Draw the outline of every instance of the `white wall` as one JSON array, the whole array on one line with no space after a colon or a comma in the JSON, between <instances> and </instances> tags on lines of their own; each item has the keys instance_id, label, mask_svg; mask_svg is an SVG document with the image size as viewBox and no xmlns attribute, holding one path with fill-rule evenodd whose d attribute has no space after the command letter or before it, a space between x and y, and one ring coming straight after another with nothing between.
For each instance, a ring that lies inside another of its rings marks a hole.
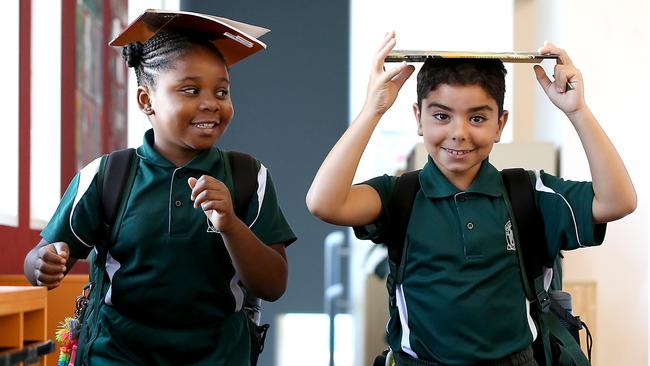
<instances>
[{"instance_id":1,"label":"white wall","mask_svg":"<svg viewBox=\"0 0 650 366\"><path fill-rule=\"evenodd\" d=\"M644 108L648 103L647 86L650 82L649 33L648 1L642 0L627 0L614 3L602 0L543 1L552 12L538 13L538 36L542 39L553 39L566 50L583 74L587 102L623 158L631 175L639 196L639 207L633 215L609 224L605 242L602 247L568 253L565 268L565 279L571 281L594 281L597 285L597 322L598 334L594 341L594 350L598 365L646 365L648 361L648 223L648 155L644 150L649 130ZM549 103L538 95L537 104L539 113L536 122L539 135L555 136L561 146L561 175L567 179L590 180L588 164L577 135L569 122L559 112L549 110ZM548 133L547 126L556 126L552 133Z\"/></svg>"}]
</instances>

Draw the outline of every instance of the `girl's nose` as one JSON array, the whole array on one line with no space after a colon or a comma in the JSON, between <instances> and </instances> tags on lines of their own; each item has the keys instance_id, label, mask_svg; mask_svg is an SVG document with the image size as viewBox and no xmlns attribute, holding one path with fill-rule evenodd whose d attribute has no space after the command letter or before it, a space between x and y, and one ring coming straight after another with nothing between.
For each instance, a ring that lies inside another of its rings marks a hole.
<instances>
[{"instance_id":1,"label":"girl's nose","mask_svg":"<svg viewBox=\"0 0 650 366\"><path fill-rule=\"evenodd\" d=\"M211 111L215 111L219 110L219 103L217 99L215 98L204 98L201 102L199 106L201 110Z\"/></svg>"}]
</instances>

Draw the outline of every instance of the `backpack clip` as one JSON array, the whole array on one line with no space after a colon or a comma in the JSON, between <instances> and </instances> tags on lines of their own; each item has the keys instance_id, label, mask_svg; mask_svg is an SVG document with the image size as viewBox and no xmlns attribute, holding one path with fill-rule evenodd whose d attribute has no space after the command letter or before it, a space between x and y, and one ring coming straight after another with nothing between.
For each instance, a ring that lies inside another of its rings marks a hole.
<instances>
[{"instance_id":1,"label":"backpack clip","mask_svg":"<svg viewBox=\"0 0 650 366\"><path fill-rule=\"evenodd\" d=\"M538 307L540 311L545 313L549 311L551 303L551 299L550 296L546 290L542 289L536 292L536 300L538 304Z\"/></svg>"}]
</instances>

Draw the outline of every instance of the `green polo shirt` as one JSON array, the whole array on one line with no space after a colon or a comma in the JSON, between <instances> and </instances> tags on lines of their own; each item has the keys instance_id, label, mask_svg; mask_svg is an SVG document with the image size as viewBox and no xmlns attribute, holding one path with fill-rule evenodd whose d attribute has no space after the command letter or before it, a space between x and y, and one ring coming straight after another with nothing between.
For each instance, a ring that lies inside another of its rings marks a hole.
<instances>
[{"instance_id":1,"label":"green polo shirt","mask_svg":"<svg viewBox=\"0 0 650 366\"><path fill-rule=\"evenodd\" d=\"M402 282L397 284L396 297L397 309L392 309L388 327L388 343L393 350L400 350L416 358L434 361L449 365L468 365L483 360L497 359L521 350L532 342L537 332L529 313L529 304L524 293L515 246L509 240L510 215L503 197L504 188L499 171L486 160L471 186L465 191L461 191L449 182L429 158L419 177L421 187L415 198L406 235L402 266L403 274ZM592 184L588 182L569 182L541 172L536 174L536 201L544 222L550 253L601 244L604 237L605 225L593 225L591 205L593 198ZM374 224L354 228L359 239L377 239L386 228L390 218L386 211L397 177L384 175L365 182L379 192L385 212Z\"/></svg>"},{"instance_id":2,"label":"green polo shirt","mask_svg":"<svg viewBox=\"0 0 650 366\"><path fill-rule=\"evenodd\" d=\"M117 239L110 249L106 267L112 283L101 314L106 329L113 329L120 334L119 342L130 348L133 344L145 354L154 349L162 353L188 349L209 349L235 347L247 338L245 318L233 314L242 308L243 292L220 234L215 231L200 208L196 209L190 199L191 191L187 183L188 178L209 175L223 181L232 192L233 185L227 153L216 148L202 152L184 166L176 167L153 149L153 130L145 133L144 144L137 149L139 161L134 182L130 192ZM64 241L68 243L73 257L86 258L100 230L97 172L101 157L80 171L69 186L55 214L41 234L48 242ZM271 176L265 167L258 162L258 188L250 202L246 222L257 237L265 244L283 243L287 246L296 239L278 204ZM238 333L222 337L220 329L225 326L237 329ZM167 343L170 335L174 336L173 342L179 347L159 347ZM94 347L101 347L100 337Z\"/></svg>"}]
</instances>

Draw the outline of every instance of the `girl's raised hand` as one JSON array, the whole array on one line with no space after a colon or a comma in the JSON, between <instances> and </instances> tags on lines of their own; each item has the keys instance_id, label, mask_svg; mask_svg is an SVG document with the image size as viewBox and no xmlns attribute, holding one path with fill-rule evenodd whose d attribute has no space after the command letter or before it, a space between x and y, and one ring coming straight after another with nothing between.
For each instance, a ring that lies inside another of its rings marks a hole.
<instances>
[{"instance_id":1,"label":"girl's raised hand","mask_svg":"<svg viewBox=\"0 0 650 366\"><path fill-rule=\"evenodd\" d=\"M554 69L553 80L552 82L542 67L538 65L534 66L536 77L545 92L551 101L556 106L569 116L579 111L585 107L583 80L580 72L574 65L566 51L546 41L543 46L538 51L543 54L555 54L559 55Z\"/></svg>"},{"instance_id":2,"label":"girl's raised hand","mask_svg":"<svg viewBox=\"0 0 650 366\"><path fill-rule=\"evenodd\" d=\"M230 192L226 185L222 182L213 177L207 175L203 175L198 179L191 177L187 180L188 184L192 190L190 199L194 202L194 207L197 208L201 207L207 217L218 232L227 232L232 225L233 220L237 220L234 211Z\"/></svg>"},{"instance_id":3,"label":"girl's raised hand","mask_svg":"<svg viewBox=\"0 0 650 366\"><path fill-rule=\"evenodd\" d=\"M399 91L406 81L411 75L415 69L412 65L408 65L404 62L393 68L386 70L384 66L384 60L396 44L395 32L391 31L385 35L373 61L368 86L366 100L364 105L364 109L377 114L382 115L391 107L395 100Z\"/></svg>"}]
</instances>

